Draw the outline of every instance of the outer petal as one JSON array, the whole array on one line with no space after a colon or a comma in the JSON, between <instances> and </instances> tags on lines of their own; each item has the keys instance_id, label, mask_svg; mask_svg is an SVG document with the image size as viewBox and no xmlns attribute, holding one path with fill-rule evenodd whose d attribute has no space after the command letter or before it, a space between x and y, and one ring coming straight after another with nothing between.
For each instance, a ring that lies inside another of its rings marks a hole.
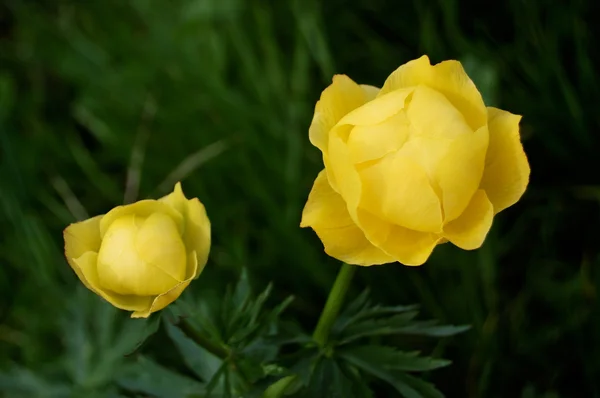
<instances>
[{"instance_id":1,"label":"outer petal","mask_svg":"<svg viewBox=\"0 0 600 398\"><path fill-rule=\"evenodd\" d=\"M490 107L488 111L489 119L488 123L490 140L486 158L484 172L480 187L485 190L494 207L494 212L497 213L517 202L525 191L529 181L530 168L520 140L519 131L519 124L521 117L499 109Z\"/></svg>"},{"instance_id":2,"label":"outer petal","mask_svg":"<svg viewBox=\"0 0 600 398\"><path fill-rule=\"evenodd\" d=\"M165 203L169 205L180 213L182 217L186 216L187 199L184 194L182 190L181 183L177 182L174 188L173 192L159 199L159 201Z\"/></svg>"},{"instance_id":3,"label":"outer petal","mask_svg":"<svg viewBox=\"0 0 600 398\"><path fill-rule=\"evenodd\" d=\"M86 287L106 300L116 307L124 310L133 311L143 311L150 307L152 301L151 297L145 296L121 295L108 290L103 289L99 283L97 271L97 253L92 252L88 252L76 259L69 259L69 262Z\"/></svg>"},{"instance_id":4,"label":"outer petal","mask_svg":"<svg viewBox=\"0 0 600 398\"><path fill-rule=\"evenodd\" d=\"M133 214L140 217L147 217L154 213L159 212L169 215L175 222L179 229L180 233L183 233L184 225L183 218L179 212L167 204L157 200L143 200L132 204L115 207L102 218L100 224L100 235L102 238L112 223L117 219L124 216Z\"/></svg>"},{"instance_id":5,"label":"outer petal","mask_svg":"<svg viewBox=\"0 0 600 398\"><path fill-rule=\"evenodd\" d=\"M347 210L346 205L340 195L331 188L327 179L327 174L324 170L319 173L316 179L302 215L301 227L312 227L324 244L325 252L331 256L347 263L366 266L394 262L393 258L389 256L373 245L366 239L364 234L352 220Z\"/></svg>"},{"instance_id":6,"label":"outer petal","mask_svg":"<svg viewBox=\"0 0 600 398\"><path fill-rule=\"evenodd\" d=\"M96 252L100 249L101 242L100 233L100 220L104 216L100 215L81 222L71 224L65 229L63 233L65 244L65 255L68 260L78 258L85 253L89 251Z\"/></svg>"},{"instance_id":7,"label":"outer petal","mask_svg":"<svg viewBox=\"0 0 600 398\"><path fill-rule=\"evenodd\" d=\"M484 190L478 190L473 197L468 206L460 217L446 225L444 229L444 237L457 246L466 250L471 250L479 248L483 243L487 234L491 227L494 213L492 204L489 200Z\"/></svg>"},{"instance_id":8,"label":"outer petal","mask_svg":"<svg viewBox=\"0 0 600 398\"><path fill-rule=\"evenodd\" d=\"M389 76L379 94L381 96L399 89L420 85L425 85L444 94L463 115L473 130L485 125L487 118L484 102L479 92L458 61L444 61L432 67L427 56L422 56L421 58L411 61L401 66Z\"/></svg>"},{"instance_id":9,"label":"outer petal","mask_svg":"<svg viewBox=\"0 0 600 398\"><path fill-rule=\"evenodd\" d=\"M351 111L362 105L369 99L373 97L373 90L369 88L364 89L345 75L334 75L332 84L323 91L319 100L316 105L312 122L309 131L309 138L312 144L326 154L329 139L328 137L329 133L335 124L344 116Z\"/></svg>"},{"instance_id":10,"label":"outer petal","mask_svg":"<svg viewBox=\"0 0 600 398\"><path fill-rule=\"evenodd\" d=\"M446 222L456 219L464 210L480 184L484 170L484 165L488 140L488 127L484 126L472 134L458 138L449 144L448 152L439 162L435 178L441 190Z\"/></svg>"},{"instance_id":11,"label":"outer petal","mask_svg":"<svg viewBox=\"0 0 600 398\"><path fill-rule=\"evenodd\" d=\"M211 225L204 206L197 198L188 200L185 196L181 187L181 183L178 182L175 186L174 191L170 194L160 199L160 201L166 203L176 209L183 217L185 226L184 237L184 241L187 249L195 251L198 263L202 267L206 264L210 250L211 240Z\"/></svg>"},{"instance_id":12,"label":"outer petal","mask_svg":"<svg viewBox=\"0 0 600 398\"><path fill-rule=\"evenodd\" d=\"M146 309L136 311L130 316L133 318L147 318L152 313L161 310L176 300L189 285L192 279L198 276L203 270L204 266L199 266L197 259L198 257L195 252L190 252L187 257L189 262L188 265L188 274L186 275L186 279L168 291L162 294L157 296L152 300L150 305Z\"/></svg>"},{"instance_id":13,"label":"outer petal","mask_svg":"<svg viewBox=\"0 0 600 398\"><path fill-rule=\"evenodd\" d=\"M186 222L185 243L188 250L193 250L197 256L198 270L194 277L197 278L205 265L209 255L211 243L211 225L204 206L197 198L187 201L188 212Z\"/></svg>"},{"instance_id":14,"label":"outer petal","mask_svg":"<svg viewBox=\"0 0 600 398\"><path fill-rule=\"evenodd\" d=\"M357 171L353 163L349 149L342 137L348 135L353 126L345 125L338 125L332 131L329 137L329 154L325 164L328 175L328 180L332 182L333 189L338 192L346 203L349 211L353 217L353 209L357 208L360 202L361 190L361 182Z\"/></svg>"},{"instance_id":15,"label":"outer petal","mask_svg":"<svg viewBox=\"0 0 600 398\"><path fill-rule=\"evenodd\" d=\"M359 208L357 212L360 226L369 240L376 246L402 264L410 266L416 266L421 265L426 262L435 247L440 242L441 237L435 234L415 231L399 226L391 224Z\"/></svg>"}]
</instances>

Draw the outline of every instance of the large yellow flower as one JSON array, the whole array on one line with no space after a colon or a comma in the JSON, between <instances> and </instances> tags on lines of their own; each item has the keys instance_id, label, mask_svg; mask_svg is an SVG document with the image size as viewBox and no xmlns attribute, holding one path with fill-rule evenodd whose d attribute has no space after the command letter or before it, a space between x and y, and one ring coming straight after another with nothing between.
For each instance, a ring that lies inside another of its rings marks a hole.
<instances>
[{"instance_id":1,"label":"large yellow flower","mask_svg":"<svg viewBox=\"0 0 600 398\"><path fill-rule=\"evenodd\" d=\"M186 199L178 182L173 192L159 200L144 200L128 205L116 207L106 214L70 225L64 230L65 254L68 262L84 285L116 307L133 312L132 317L148 317L151 313L162 309L179 297L191 280L198 277L207 262L211 242L210 223L203 205L197 198Z\"/></svg>"},{"instance_id":2,"label":"large yellow flower","mask_svg":"<svg viewBox=\"0 0 600 398\"><path fill-rule=\"evenodd\" d=\"M432 66L426 55L400 67L390 75L381 89L357 84L345 75L336 75L317 103L309 134L311 143L322 151L325 168L317 177L303 212L301 226L313 228L322 241L328 254L347 263L361 265L372 265L398 261L407 265L422 265L438 243L449 241L461 248L469 250L480 247L491 226L494 215L518 201L528 185L530 169L520 141L519 128L520 116L492 107L486 108L479 92L458 61L448 61Z\"/></svg>"}]
</instances>

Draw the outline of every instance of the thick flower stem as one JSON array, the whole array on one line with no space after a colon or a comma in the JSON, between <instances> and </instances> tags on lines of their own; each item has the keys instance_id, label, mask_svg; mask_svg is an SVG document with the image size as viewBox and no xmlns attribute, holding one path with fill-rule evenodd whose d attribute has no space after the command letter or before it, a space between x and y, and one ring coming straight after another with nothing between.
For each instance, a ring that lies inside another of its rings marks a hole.
<instances>
[{"instance_id":1,"label":"thick flower stem","mask_svg":"<svg viewBox=\"0 0 600 398\"><path fill-rule=\"evenodd\" d=\"M356 266L349 265L344 263L339 272L332 288L313 334L313 339L319 346L323 347L327 342L331 328L339 313L353 276L356 270Z\"/></svg>"},{"instance_id":2,"label":"thick flower stem","mask_svg":"<svg viewBox=\"0 0 600 398\"><path fill-rule=\"evenodd\" d=\"M178 326L183 333L188 337L194 341L209 352L223 360L229 358L231 353L228 347L218 344L205 337L203 334L198 331L185 319L180 319Z\"/></svg>"}]
</instances>

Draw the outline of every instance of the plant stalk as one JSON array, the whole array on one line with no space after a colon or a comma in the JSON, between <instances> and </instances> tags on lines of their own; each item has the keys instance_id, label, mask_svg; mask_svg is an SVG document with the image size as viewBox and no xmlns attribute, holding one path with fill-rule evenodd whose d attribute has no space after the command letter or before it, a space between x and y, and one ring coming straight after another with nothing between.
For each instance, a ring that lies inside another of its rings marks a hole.
<instances>
[{"instance_id":1,"label":"plant stalk","mask_svg":"<svg viewBox=\"0 0 600 398\"><path fill-rule=\"evenodd\" d=\"M357 267L355 266L344 263L341 268L330 292L325 305L313 334L314 341L321 347L325 345L328 339L330 331L338 315L350 285L350 283Z\"/></svg>"}]
</instances>

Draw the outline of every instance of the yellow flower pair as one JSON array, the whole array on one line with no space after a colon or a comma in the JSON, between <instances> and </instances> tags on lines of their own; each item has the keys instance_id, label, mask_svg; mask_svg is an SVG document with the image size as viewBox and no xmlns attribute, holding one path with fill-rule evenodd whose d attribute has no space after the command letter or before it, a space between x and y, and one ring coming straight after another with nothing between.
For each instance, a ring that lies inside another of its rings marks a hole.
<instances>
[{"instance_id":1,"label":"yellow flower pair","mask_svg":"<svg viewBox=\"0 0 600 398\"><path fill-rule=\"evenodd\" d=\"M491 226L494 215L517 202L528 185L530 169L520 141L519 130L520 117L495 108L486 107L478 90L457 61L447 61L431 66L428 57L424 56L402 66L390 75L381 89L357 84L345 75L337 75L318 101L309 133L311 143L322 151L325 168L317 177L302 215L301 226L314 229L329 255L347 263L365 266L399 261L406 265L421 265L426 261L437 244L448 241L463 249L470 250L480 247ZM133 312L132 317L146 317L173 302L205 266L210 248L210 224L203 206L198 199L187 200L178 183L173 193L159 200L146 200L113 209L105 215L70 225L65 231L65 254L69 263L85 286L117 307Z\"/></svg>"}]
</instances>

